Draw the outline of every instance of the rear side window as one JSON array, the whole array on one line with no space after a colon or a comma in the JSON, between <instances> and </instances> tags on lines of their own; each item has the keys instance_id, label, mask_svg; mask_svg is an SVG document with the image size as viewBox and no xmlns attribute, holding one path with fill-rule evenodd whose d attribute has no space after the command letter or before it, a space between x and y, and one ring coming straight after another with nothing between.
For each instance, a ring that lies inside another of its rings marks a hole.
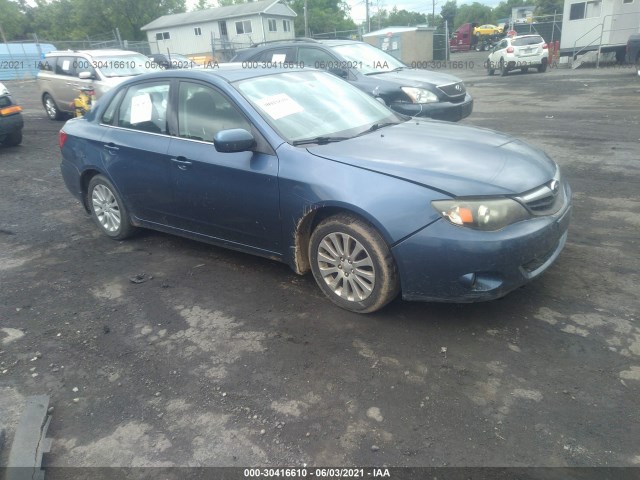
<instances>
[{"instance_id":1,"label":"rear side window","mask_svg":"<svg viewBox=\"0 0 640 480\"><path fill-rule=\"evenodd\" d=\"M38 67L40 71L48 71L52 72L55 71L56 65L57 57L46 57L45 59L40 62L39 63Z\"/></svg>"},{"instance_id":2,"label":"rear side window","mask_svg":"<svg viewBox=\"0 0 640 480\"><path fill-rule=\"evenodd\" d=\"M102 117L101 121L105 124L112 125L116 114L117 108L124 94L125 89L119 91L113 99L105 111Z\"/></svg>"},{"instance_id":3,"label":"rear side window","mask_svg":"<svg viewBox=\"0 0 640 480\"><path fill-rule=\"evenodd\" d=\"M516 38L512 40L512 45L515 46L522 46L539 44L544 42L543 38L539 36L531 36L533 37L528 37Z\"/></svg>"},{"instance_id":4,"label":"rear side window","mask_svg":"<svg viewBox=\"0 0 640 480\"><path fill-rule=\"evenodd\" d=\"M125 95L118 111L117 126L137 130L153 133L167 134L167 109L169 98L169 92L170 84L168 80L167 82L154 82L138 84L130 87Z\"/></svg>"}]
</instances>

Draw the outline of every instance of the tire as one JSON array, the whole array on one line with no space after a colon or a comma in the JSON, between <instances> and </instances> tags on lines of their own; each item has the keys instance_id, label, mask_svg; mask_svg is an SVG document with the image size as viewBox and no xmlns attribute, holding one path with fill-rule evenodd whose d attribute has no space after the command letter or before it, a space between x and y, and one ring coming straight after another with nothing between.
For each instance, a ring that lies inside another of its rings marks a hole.
<instances>
[{"instance_id":1,"label":"tire","mask_svg":"<svg viewBox=\"0 0 640 480\"><path fill-rule=\"evenodd\" d=\"M524 74L528 73L528 67L523 67L522 69L521 67L521 72Z\"/></svg>"},{"instance_id":2,"label":"tire","mask_svg":"<svg viewBox=\"0 0 640 480\"><path fill-rule=\"evenodd\" d=\"M399 276L395 262L387 245L382 237L370 224L351 214L340 214L325 219L315 228L310 238L309 257L314 278L322 291L333 303L347 310L358 313L370 313L382 308L396 297L400 290Z\"/></svg>"},{"instance_id":3,"label":"tire","mask_svg":"<svg viewBox=\"0 0 640 480\"><path fill-rule=\"evenodd\" d=\"M115 240L122 240L132 235L135 229L131 224L130 217L122 199L111 182L102 175L96 175L90 181L87 193L87 202L93 219L103 233Z\"/></svg>"},{"instance_id":4,"label":"tire","mask_svg":"<svg viewBox=\"0 0 640 480\"><path fill-rule=\"evenodd\" d=\"M58 120L62 119L63 114L62 113L51 96L46 92L43 97L43 105L48 116L50 120Z\"/></svg>"},{"instance_id":5,"label":"tire","mask_svg":"<svg viewBox=\"0 0 640 480\"><path fill-rule=\"evenodd\" d=\"M546 72L548 62L546 58L542 58L542 63L540 67L538 67L538 72L542 73Z\"/></svg>"},{"instance_id":6,"label":"tire","mask_svg":"<svg viewBox=\"0 0 640 480\"><path fill-rule=\"evenodd\" d=\"M10 133L6 135L5 139L2 141L3 145L8 146L16 146L21 144L23 137L22 132L23 131L19 130Z\"/></svg>"},{"instance_id":7,"label":"tire","mask_svg":"<svg viewBox=\"0 0 640 480\"><path fill-rule=\"evenodd\" d=\"M636 72L639 77L640 75L640 54L639 54L635 61Z\"/></svg>"},{"instance_id":8,"label":"tire","mask_svg":"<svg viewBox=\"0 0 640 480\"><path fill-rule=\"evenodd\" d=\"M499 65L499 66L501 73L502 76L506 76L507 75L509 71L507 65L504 61L504 59L501 59Z\"/></svg>"}]
</instances>

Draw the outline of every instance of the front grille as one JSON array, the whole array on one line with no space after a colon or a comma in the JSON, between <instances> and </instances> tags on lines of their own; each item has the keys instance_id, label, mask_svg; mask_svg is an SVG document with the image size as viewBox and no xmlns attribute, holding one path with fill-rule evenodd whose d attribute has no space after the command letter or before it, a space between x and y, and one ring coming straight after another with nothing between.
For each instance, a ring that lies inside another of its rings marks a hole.
<instances>
[{"instance_id":1,"label":"front grille","mask_svg":"<svg viewBox=\"0 0 640 480\"><path fill-rule=\"evenodd\" d=\"M565 202L565 192L558 172L552 180L541 186L527 192L517 197L518 200L528 208L531 213L538 216L554 214L561 209Z\"/></svg>"},{"instance_id":2,"label":"front grille","mask_svg":"<svg viewBox=\"0 0 640 480\"><path fill-rule=\"evenodd\" d=\"M466 93L466 89L463 82L458 82L446 85L441 85L437 87L439 90L449 97L453 97L453 98L462 96L463 98Z\"/></svg>"}]
</instances>

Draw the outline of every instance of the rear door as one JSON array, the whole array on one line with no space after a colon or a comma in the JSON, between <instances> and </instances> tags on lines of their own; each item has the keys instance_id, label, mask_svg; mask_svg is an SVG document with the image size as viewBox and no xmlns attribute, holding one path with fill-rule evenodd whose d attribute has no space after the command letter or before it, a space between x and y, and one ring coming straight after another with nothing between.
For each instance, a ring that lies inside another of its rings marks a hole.
<instances>
[{"instance_id":1,"label":"rear door","mask_svg":"<svg viewBox=\"0 0 640 480\"><path fill-rule=\"evenodd\" d=\"M108 129L102 140L103 158L109 173L135 218L164 225L168 224L170 213L172 209L168 151L170 140L168 127L170 80L144 82L133 85L124 93Z\"/></svg>"}]
</instances>

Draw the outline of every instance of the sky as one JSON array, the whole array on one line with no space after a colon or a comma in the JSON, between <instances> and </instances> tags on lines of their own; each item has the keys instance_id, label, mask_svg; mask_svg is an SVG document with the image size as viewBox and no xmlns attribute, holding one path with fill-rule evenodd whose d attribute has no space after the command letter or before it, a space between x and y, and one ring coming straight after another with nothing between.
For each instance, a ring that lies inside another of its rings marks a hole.
<instances>
[{"instance_id":1,"label":"sky","mask_svg":"<svg viewBox=\"0 0 640 480\"><path fill-rule=\"evenodd\" d=\"M400 10L404 9L408 11L413 11L427 14L432 12L433 4L433 0L403 0L399 2L391 0L369 0L370 4L370 15L373 15L377 10L378 6L387 10L391 10L395 5ZM353 20L358 24L364 22L366 14L365 0L346 0L351 8L350 14ZM499 4L501 0L457 0L458 5L478 1L493 8ZM437 16L442 6L448 0L435 0L435 10ZM199 2L196 0L187 0L187 9L190 10ZM216 3L212 1L209 3Z\"/></svg>"}]
</instances>

